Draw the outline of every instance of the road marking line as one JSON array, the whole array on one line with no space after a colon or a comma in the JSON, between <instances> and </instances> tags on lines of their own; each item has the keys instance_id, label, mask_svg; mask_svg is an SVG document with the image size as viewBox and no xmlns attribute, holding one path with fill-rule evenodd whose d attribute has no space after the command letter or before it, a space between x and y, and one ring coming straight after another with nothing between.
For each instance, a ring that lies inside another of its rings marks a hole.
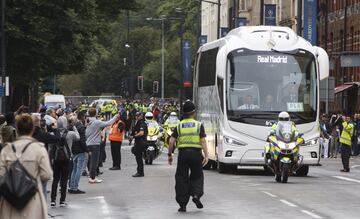
<instances>
[{"instance_id":1,"label":"road marking line","mask_svg":"<svg viewBox=\"0 0 360 219\"><path fill-rule=\"evenodd\" d=\"M298 206L292 203L287 201L288 200L281 199L280 201L287 205L291 207L298 207Z\"/></svg>"},{"instance_id":2,"label":"road marking line","mask_svg":"<svg viewBox=\"0 0 360 219\"><path fill-rule=\"evenodd\" d=\"M100 202L100 207L102 211L103 214L107 215L111 214L110 213L109 207L106 201L104 196L97 196L93 197L90 197L83 200L98 200L99 204Z\"/></svg>"},{"instance_id":3,"label":"road marking line","mask_svg":"<svg viewBox=\"0 0 360 219\"><path fill-rule=\"evenodd\" d=\"M360 183L360 180L358 180L346 177L340 176L332 176L335 178L347 181L353 182Z\"/></svg>"},{"instance_id":4,"label":"road marking line","mask_svg":"<svg viewBox=\"0 0 360 219\"><path fill-rule=\"evenodd\" d=\"M271 193L265 191L261 191L265 194L266 194L271 197L276 198L277 196Z\"/></svg>"},{"instance_id":5,"label":"road marking line","mask_svg":"<svg viewBox=\"0 0 360 219\"><path fill-rule=\"evenodd\" d=\"M306 210L302 210L300 211L314 218L321 219L322 217L316 214Z\"/></svg>"},{"instance_id":6,"label":"road marking line","mask_svg":"<svg viewBox=\"0 0 360 219\"><path fill-rule=\"evenodd\" d=\"M353 169L359 167L360 167L360 165L355 165L350 167L352 168L350 169Z\"/></svg>"},{"instance_id":7,"label":"road marking line","mask_svg":"<svg viewBox=\"0 0 360 219\"><path fill-rule=\"evenodd\" d=\"M82 200L93 200L104 199L104 196L95 196L93 197L89 197Z\"/></svg>"}]
</instances>

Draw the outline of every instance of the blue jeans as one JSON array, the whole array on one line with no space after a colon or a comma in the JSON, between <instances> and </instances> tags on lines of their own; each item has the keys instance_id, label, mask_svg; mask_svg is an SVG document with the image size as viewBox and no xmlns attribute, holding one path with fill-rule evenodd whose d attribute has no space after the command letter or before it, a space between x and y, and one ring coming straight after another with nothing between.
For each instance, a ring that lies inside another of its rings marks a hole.
<instances>
[{"instance_id":1,"label":"blue jeans","mask_svg":"<svg viewBox=\"0 0 360 219\"><path fill-rule=\"evenodd\" d=\"M80 154L73 155L73 167L71 175L70 186L69 190L78 190L80 178L83 171L84 165L85 159L86 161L86 157L85 153L78 153Z\"/></svg>"},{"instance_id":2,"label":"blue jeans","mask_svg":"<svg viewBox=\"0 0 360 219\"><path fill-rule=\"evenodd\" d=\"M47 199L47 185L48 181L44 181L46 182L42 182L43 193L46 201Z\"/></svg>"}]
</instances>

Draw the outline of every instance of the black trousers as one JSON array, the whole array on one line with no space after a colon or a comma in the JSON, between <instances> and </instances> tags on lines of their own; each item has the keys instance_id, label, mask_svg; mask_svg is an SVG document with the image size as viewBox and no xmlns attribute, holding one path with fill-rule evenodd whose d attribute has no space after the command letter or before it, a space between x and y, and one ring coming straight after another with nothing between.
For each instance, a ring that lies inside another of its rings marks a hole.
<instances>
[{"instance_id":1,"label":"black trousers","mask_svg":"<svg viewBox=\"0 0 360 219\"><path fill-rule=\"evenodd\" d=\"M341 146L341 155L343 167L346 170L350 170L349 165L349 161L351 153L351 147L352 146L346 145L342 143Z\"/></svg>"},{"instance_id":2,"label":"black trousers","mask_svg":"<svg viewBox=\"0 0 360 219\"><path fill-rule=\"evenodd\" d=\"M110 141L111 147L111 152L113 163L113 167L120 167L121 165L121 148L122 142Z\"/></svg>"},{"instance_id":3,"label":"black trousers","mask_svg":"<svg viewBox=\"0 0 360 219\"><path fill-rule=\"evenodd\" d=\"M186 149L179 149L178 161L175 178L176 182L175 187L176 195L176 199L177 203L181 206L186 206L189 200L190 196L196 196L200 198L203 195L204 179L202 164L203 157L200 149L192 148ZM190 169L190 175L188 174Z\"/></svg>"},{"instance_id":4,"label":"black trousers","mask_svg":"<svg viewBox=\"0 0 360 219\"><path fill-rule=\"evenodd\" d=\"M105 162L107 157L106 154L106 148L105 150L106 144L106 140L102 141L101 140L100 147L100 153L99 162L99 166L101 166L101 164Z\"/></svg>"},{"instance_id":5,"label":"black trousers","mask_svg":"<svg viewBox=\"0 0 360 219\"><path fill-rule=\"evenodd\" d=\"M132 150L132 151L135 156L135 157L137 164L137 173L142 174L144 174L144 167L143 158L143 154L145 150L145 141L143 140L137 140L136 138L135 143L135 144Z\"/></svg>"},{"instance_id":6,"label":"black trousers","mask_svg":"<svg viewBox=\"0 0 360 219\"><path fill-rule=\"evenodd\" d=\"M89 171L90 173L90 177L91 179L95 179L97 172L99 162L100 152L100 145L90 145L88 146L90 153L91 151L90 162L90 167Z\"/></svg>"},{"instance_id":7,"label":"black trousers","mask_svg":"<svg viewBox=\"0 0 360 219\"><path fill-rule=\"evenodd\" d=\"M54 163L53 168L53 179L51 193L51 201L54 202L56 201L57 190L59 182L60 182L61 193L60 202L64 202L66 198L67 188L67 184L69 172L69 162L57 162L59 163Z\"/></svg>"}]
</instances>

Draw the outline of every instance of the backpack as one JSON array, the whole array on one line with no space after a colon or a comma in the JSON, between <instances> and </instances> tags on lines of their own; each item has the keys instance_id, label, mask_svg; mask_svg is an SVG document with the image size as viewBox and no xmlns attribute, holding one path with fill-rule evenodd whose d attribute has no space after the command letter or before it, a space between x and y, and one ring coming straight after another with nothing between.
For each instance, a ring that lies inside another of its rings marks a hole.
<instances>
[{"instance_id":1,"label":"backpack","mask_svg":"<svg viewBox=\"0 0 360 219\"><path fill-rule=\"evenodd\" d=\"M0 192L3 198L9 202L13 207L19 210L23 209L36 193L38 188L37 181L33 176L29 174L25 168L20 162L19 160L25 151L33 142L29 142L22 151L20 156L16 155L17 160L12 163L7 169L6 167L6 173L0 179ZM11 143L12 150L16 154L15 146Z\"/></svg>"},{"instance_id":2,"label":"backpack","mask_svg":"<svg viewBox=\"0 0 360 219\"><path fill-rule=\"evenodd\" d=\"M62 135L60 139L59 143L55 144L54 157L54 162L65 162L70 160L70 152L69 152L67 143L66 138L68 131L65 131Z\"/></svg>"}]
</instances>

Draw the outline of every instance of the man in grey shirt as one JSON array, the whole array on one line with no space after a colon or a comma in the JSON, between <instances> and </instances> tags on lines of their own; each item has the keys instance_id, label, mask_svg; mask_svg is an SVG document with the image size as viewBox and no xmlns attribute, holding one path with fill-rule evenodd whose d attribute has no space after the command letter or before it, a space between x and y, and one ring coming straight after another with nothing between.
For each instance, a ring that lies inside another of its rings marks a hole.
<instances>
[{"instance_id":1,"label":"man in grey shirt","mask_svg":"<svg viewBox=\"0 0 360 219\"><path fill-rule=\"evenodd\" d=\"M118 114L108 121L102 121L97 119L96 116L96 112L97 114L96 108L90 108L88 112L89 116L89 120L86 129L86 143L88 147L91 154L90 161L90 176L89 183L100 183L103 181L97 178L96 177L96 171L99 161L100 152L101 134L102 129L115 123L119 116L119 114Z\"/></svg>"}]
</instances>

